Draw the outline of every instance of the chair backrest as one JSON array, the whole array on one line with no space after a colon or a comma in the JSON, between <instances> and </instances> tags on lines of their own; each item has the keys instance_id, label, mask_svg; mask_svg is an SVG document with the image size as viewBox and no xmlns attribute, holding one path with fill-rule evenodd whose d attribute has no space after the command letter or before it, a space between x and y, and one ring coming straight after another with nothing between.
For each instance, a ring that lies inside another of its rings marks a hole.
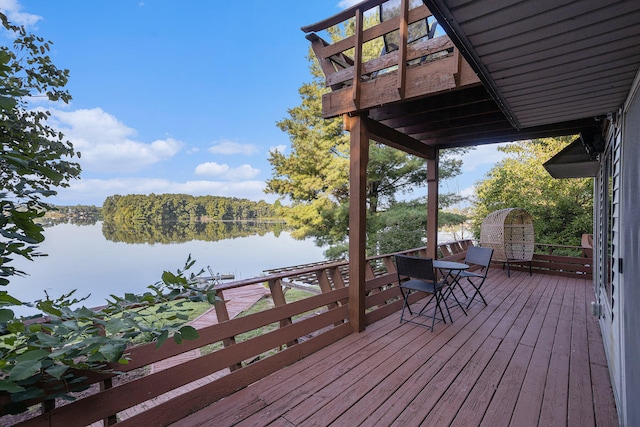
<instances>
[{"instance_id":1,"label":"chair backrest","mask_svg":"<svg viewBox=\"0 0 640 427\"><path fill-rule=\"evenodd\" d=\"M493 249L491 248L471 246L467 249L467 253L465 259L465 264L472 264L481 266L485 269L489 267L493 253Z\"/></svg>"},{"instance_id":2,"label":"chair backrest","mask_svg":"<svg viewBox=\"0 0 640 427\"><path fill-rule=\"evenodd\" d=\"M426 258L403 255L396 255L395 257L398 276L408 276L408 277L426 280L435 281L436 278L433 266L433 260L430 258Z\"/></svg>"}]
</instances>

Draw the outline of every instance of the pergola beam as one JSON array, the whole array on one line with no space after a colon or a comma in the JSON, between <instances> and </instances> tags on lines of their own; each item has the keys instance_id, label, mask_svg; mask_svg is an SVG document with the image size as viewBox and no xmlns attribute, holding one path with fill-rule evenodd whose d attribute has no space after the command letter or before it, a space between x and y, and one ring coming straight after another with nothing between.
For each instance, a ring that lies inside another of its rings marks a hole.
<instances>
[{"instance_id":1,"label":"pergola beam","mask_svg":"<svg viewBox=\"0 0 640 427\"><path fill-rule=\"evenodd\" d=\"M378 142L419 157L427 159L433 159L436 155L436 150L407 135L402 133L371 119L365 117L361 120L365 121L370 138Z\"/></svg>"}]
</instances>

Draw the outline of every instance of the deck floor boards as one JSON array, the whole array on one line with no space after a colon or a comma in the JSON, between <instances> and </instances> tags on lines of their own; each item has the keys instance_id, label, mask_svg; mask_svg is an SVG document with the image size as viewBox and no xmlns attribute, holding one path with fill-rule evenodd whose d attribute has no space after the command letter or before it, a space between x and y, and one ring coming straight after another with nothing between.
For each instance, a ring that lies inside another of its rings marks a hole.
<instances>
[{"instance_id":1,"label":"deck floor boards","mask_svg":"<svg viewBox=\"0 0 640 427\"><path fill-rule=\"evenodd\" d=\"M590 281L563 277L512 272L510 279L504 271L492 269L482 291L489 305L473 303L466 317L458 307L452 310L453 323L436 323L434 332L423 326L399 323L399 312L367 327L364 332L351 335L174 424L181 427L198 426L385 426L438 425L471 426L475 425L502 426L566 425L575 426L617 426L618 422L597 319L591 317L588 305L594 296Z\"/></svg>"}]
</instances>

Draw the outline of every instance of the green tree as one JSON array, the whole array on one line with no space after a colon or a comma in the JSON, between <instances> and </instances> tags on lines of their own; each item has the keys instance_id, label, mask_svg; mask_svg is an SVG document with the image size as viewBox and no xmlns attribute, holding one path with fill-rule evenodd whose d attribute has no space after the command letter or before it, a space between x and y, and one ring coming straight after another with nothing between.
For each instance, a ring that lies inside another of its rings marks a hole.
<instances>
[{"instance_id":1,"label":"green tree","mask_svg":"<svg viewBox=\"0 0 640 427\"><path fill-rule=\"evenodd\" d=\"M49 112L34 108L29 101L38 97L46 97L49 101L66 103L72 98L65 88L69 72L56 67L47 56L51 43L26 32L25 28L11 25L4 14L0 14L5 35L14 38L12 46L0 46L0 156L0 231L3 238L0 242L0 285L8 285L11 276L24 273L9 265L16 255L32 260L38 244L43 241L42 227L34 221L51 208L43 199L56 193L55 188L68 186L70 181L80 175L80 165L69 160L79 155L70 142L64 140L64 136L47 124Z\"/></svg>"},{"instance_id":2,"label":"green tree","mask_svg":"<svg viewBox=\"0 0 640 427\"><path fill-rule=\"evenodd\" d=\"M539 139L506 146L498 149L510 155L505 159L494 166L488 173L485 179L479 182L476 189L476 199L473 218L474 234L479 237L480 226L485 216L496 210L514 207L524 208L533 218L536 241L549 244L579 245L582 233L592 233L593 199L593 178L557 179L550 176L542 165L571 141L573 137Z\"/></svg>"},{"instance_id":3,"label":"green tree","mask_svg":"<svg viewBox=\"0 0 640 427\"><path fill-rule=\"evenodd\" d=\"M75 369L103 369L108 362L125 362L125 352L132 338L144 333L156 340L159 346L172 334L176 342L197 337L197 331L190 326L183 326L185 317L179 304L185 299L214 302L216 297L213 287L198 288L194 274L184 274L195 263L189 257L184 269L176 273L164 272L161 280L143 295L126 294L123 299L114 295L102 310L95 311L82 307L74 310L70 306L83 302L71 293L57 298L46 298L32 303L48 318L29 324L10 308L24 304L4 290L0 291L0 394L10 394L11 402L3 401L2 413L13 413L27 410L24 402L33 398L53 398L64 395L80 385ZM71 180L79 177L80 167L72 159L79 155L61 133L46 124L50 113L29 104L34 98L43 97L52 102L67 102L72 98L66 89L69 72L56 67L47 54L51 43L26 31L23 27L12 25L1 12L4 40L13 39L12 45L0 47L0 285L7 286L13 276L26 274L10 265L16 256L33 260L39 243L44 240L43 227L34 221L53 208L42 199L56 194L57 187L67 187ZM159 323L148 318L148 314L158 315ZM115 199L106 208L110 211L119 200ZM54 382L53 387L45 387L45 381Z\"/></svg>"}]
</instances>

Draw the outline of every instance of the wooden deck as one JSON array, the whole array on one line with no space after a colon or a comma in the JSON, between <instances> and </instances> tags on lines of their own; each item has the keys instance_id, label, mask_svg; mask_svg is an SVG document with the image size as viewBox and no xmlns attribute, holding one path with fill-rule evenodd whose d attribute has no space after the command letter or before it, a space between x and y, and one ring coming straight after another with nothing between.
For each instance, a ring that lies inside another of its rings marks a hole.
<instances>
[{"instance_id":1,"label":"wooden deck","mask_svg":"<svg viewBox=\"0 0 640 427\"><path fill-rule=\"evenodd\" d=\"M421 326L399 323L399 312L367 327L366 331L351 335L177 422L174 426L290 426L305 425L366 426L409 425L502 426L564 425L575 426L616 426L618 421L597 319L590 315L589 305L593 298L591 281L564 277L513 272L510 279L503 270L491 268L483 293L489 305L473 304L466 317L458 308L452 311L454 324L437 323L434 333Z\"/></svg>"}]
</instances>

